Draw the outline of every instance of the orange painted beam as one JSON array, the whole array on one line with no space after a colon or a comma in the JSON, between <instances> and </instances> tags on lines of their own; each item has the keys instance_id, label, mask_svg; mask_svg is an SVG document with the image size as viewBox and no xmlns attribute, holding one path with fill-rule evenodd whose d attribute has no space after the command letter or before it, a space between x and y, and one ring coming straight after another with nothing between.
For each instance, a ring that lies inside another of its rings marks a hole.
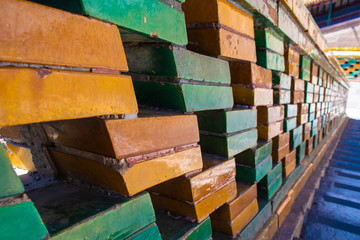
<instances>
[{"instance_id":1,"label":"orange painted beam","mask_svg":"<svg viewBox=\"0 0 360 240\"><path fill-rule=\"evenodd\" d=\"M156 193L151 193L152 201L155 207L161 208L180 215L184 216L188 216L194 219L198 222L201 222L220 206L236 197L236 183L235 179L209 194L205 197L196 202L191 202L183 201L161 195Z\"/></svg>"},{"instance_id":2,"label":"orange painted beam","mask_svg":"<svg viewBox=\"0 0 360 240\"><path fill-rule=\"evenodd\" d=\"M137 163L131 167L123 160L109 159L105 157L84 152L75 151L77 155L67 153L55 149L49 148L50 155L61 174L74 176L89 182L104 186L127 196L132 196L138 193L161 183L199 169L203 167L200 147L195 147L163 156L156 157L150 160Z\"/></svg>"},{"instance_id":3,"label":"orange painted beam","mask_svg":"<svg viewBox=\"0 0 360 240\"><path fill-rule=\"evenodd\" d=\"M6 62L27 63L75 67L92 68L103 68L124 71L128 71L127 63L119 31L116 26L108 23L44 6L27 1L17 0L0 0L0 61Z\"/></svg>"},{"instance_id":4,"label":"orange painted beam","mask_svg":"<svg viewBox=\"0 0 360 240\"><path fill-rule=\"evenodd\" d=\"M234 103L237 104L241 104L253 106L263 106L272 105L273 103L273 90L271 89L259 88L250 89L242 86L233 85L235 86L232 86L234 99Z\"/></svg>"},{"instance_id":5,"label":"orange painted beam","mask_svg":"<svg viewBox=\"0 0 360 240\"><path fill-rule=\"evenodd\" d=\"M80 72L25 68L0 68L0 84L2 93L0 97L1 108L0 109L0 127L6 126L58 120L80 118L95 116L114 114L124 114L137 113L138 109L132 82L130 76L103 74L99 74Z\"/></svg>"},{"instance_id":6,"label":"orange painted beam","mask_svg":"<svg viewBox=\"0 0 360 240\"><path fill-rule=\"evenodd\" d=\"M131 119L102 119L96 118L78 119L63 121L47 122L42 124L48 139L52 142L62 145L119 159L135 156L140 157L139 155L151 153L185 145L193 144L199 142L199 133L197 119L196 115L178 115L166 113L152 112L143 112L139 113L139 118Z\"/></svg>"},{"instance_id":7,"label":"orange painted beam","mask_svg":"<svg viewBox=\"0 0 360 240\"><path fill-rule=\"evenodd\" d=\"M203 156L203 163L204 167L200 173L190 173L184 176L179 177L166 182L152 188L151 191L170 197L185 201L194 202L199 200L209 194L210 194L231 180L234 179L236 174L235 162L234 158L226 161L218 158Z\"/></svg>"},{"instance_id":8,"label":"orange painted beam","mask_svg":"<svg viewBox=\"0 0 360 240\"><path fill-rule=\"evenodd\" d=\"M273 138L279 135L283 132L283 122L281 121L277 121L279 122L274 122L264 125L266 124L259 124L257 127L258 133L258 137L261 139L268 141Z\"/></svg>"}]
</instances>

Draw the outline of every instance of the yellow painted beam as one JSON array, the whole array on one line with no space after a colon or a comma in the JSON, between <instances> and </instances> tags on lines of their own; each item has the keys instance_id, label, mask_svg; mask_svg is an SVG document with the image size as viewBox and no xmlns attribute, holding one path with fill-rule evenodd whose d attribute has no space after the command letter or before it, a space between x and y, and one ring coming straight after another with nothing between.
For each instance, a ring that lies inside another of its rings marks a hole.
<instances>
[{"instance_id":1,"label":"yellow painted beam","mask_svg":"<svg viewBox=\"0 0 360 240\"><path fill-rule=\"evenodd\" d=\"M138 109L132 82L131 77L122 75L99 74L91 73L42 69L20 68L0 68L0 84L2 93L0 97L1 108L0 109L0 127L12 125L16 125L47 121L70 119L113 114L124 114L137 113Z\"/></svg>"},{"instance_id":2,"label":"yellow painted beam","mask_svg":"<svg viewBox=\"0 0 360 240\"><path fill-rule=\"evenodd\" d=\"M32 160L32 156L31 151L29 148L21 147L16 145L10 144L6 144L6 146L9 151L6 151L7 154L13 166L18 168L30 171L37 171L37 170Z\"/></svg>"},{"instance_id":3,"label":"yellow painted beam","mask_svg":"<svg viewBox=\"0 0 360 240\"><path fill-rule=\"evenodd\" d=\"M99 157L93 157L88 154L83 152L77 156L72 154L61 152L55 149L49 149L49 153L59 170L63 174L70 174L86 181L107 187L120 193L128 196L132 196L138 193L161 183L199 169L203 168L200 146L177 152L138 163L131 167L124 161L120 160L111 162L111 164L107 163L105 156L100 162Z\"/></svg>"},{"instance_id":4,"label":"yellow painted beam","mask_svg":"<svg viewBox=\"0 0 360 240\"><path fill-rule=\"evenodd\" d=\"M7 62L27 63L64 66L92 68L103 68L124 71L128 71L127 63L119 31L116 26L108 23L44 6L27 1L17 0L0 0L0 61Z\"/></svg>"},{"instance_id":5,"label":"yellow painted beam","mask_svg":"<svg viewBox=\"0 0 360 240\"><path fill-rule=\"evenodd\" d=\"M223 186L217 190L207 195L207 196L196 202L191 202L183 201L161 195L160 194L152 193L151 194L152 201L155 207L162 208L183 216L188 216L194 219L198 222L202 221L218 208L225 203L229 201L235 197L237 192L235 179Z\"/></svg>"}]
</instances>

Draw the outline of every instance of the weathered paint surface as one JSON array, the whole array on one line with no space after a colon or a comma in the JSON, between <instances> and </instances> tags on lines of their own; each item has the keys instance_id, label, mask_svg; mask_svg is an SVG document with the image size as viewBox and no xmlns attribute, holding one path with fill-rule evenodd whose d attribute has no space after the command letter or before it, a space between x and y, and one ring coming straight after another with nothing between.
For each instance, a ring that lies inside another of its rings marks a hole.
<instances>
[{"instance_id":1,"label":"weathered paint surface","mask_svg":"<svg viewBox=\"0 0 360 240\"><path fill-rule=\"evenodd\" d=\"M288 118L292 117L296 117L297 115L298 106L295 104L286 104L285 107L285 117Z\"/></svg>"},{"instance_id":2,"label":"weathered paint surface","mask_svg":"<svg viewBox=\"0 0 360 240\"><path fill-rule=\"evenodd\" d=\"M257 109L233 109L231 110L205 111L197 112L196 113L198 120L199 125L199 129L202 130L220 133L232 133L248 129L255 128L257 125L256 121L257 121Z\"/></svg>"},{"instance_id":3,"label":"weathered paint surface","mask_svg":"<svg viewBox=\"0 0 360 240\"><path fill-rule=\"evenodd\" d=\"M154 187L149 190L158 193L177 199L191 202L195 202L217 190L219 188L231 180L235 178L236 173L235 166L235 159L226 160L219 158L204 156L203 159L203 163L204 167L200 173L190 173L186 175L167 181Z\"/></svg>"},{"instance_id":4,"label":"weathered paint surface","mask_svg":"<svg viewBox=\"0 0 360 240\"><path fill-rule=\"evenodd\" d=\"M298 113L299 115L303 114L307 114L309 111L309 104L305 103L300 103L302 104L298 104Z\"/></svg>"},{"instance_id":5,"label":"weathered paint surface","mask_svg":"<svg viewBox=\"0 0 360 240\"><path fill-rule=\"evenodd\" d=\"M274 90L274 94L273 96L274 100L274 104L287 104L291 102L291 91L282 89L278 89L280 90Z\"/></svg>"},{"instance_id":6,"label":"weathered paint surface","mask_svg":"<svg viewBox=\"0 0 360 240\"><path fill-rule=\"evenodd\" d=\"M0 14L2 17L0 21L0 28L2 32L0 36L0 61L28 63L77 67L115 69L113 70L127 71L128 69L125 55L120 35L116 26L93 19L87 18L26 1L1 0L0 5Z\"/></svg>"},{"instance_id":7,"label":"weathered paint surface","mask_svg":"<svg viewBox=\"0 0 360 240\"><path fill-rule=\"evenodd\" d=\"M272 74L272 79L273 85L272 87L276 89L283 89L290 90L291 88L291 76L288 75L283 73L277 72L274 71Z\"/></svg>"},{"instance_id":8,"label":"weathered paint surface","mask_svg":"<svg viewBox=\"0 0 360 240\"><path fill-rule=\"evenodd\" d=\"M248 62L230 61L231 81L232 84L241 84L248 87L257 88L264 88L271 89L272 85L271 81L272 75L271 70L262 67L255 64L256 63Z\"/></svg>"},{"instance_id":9,"label":"weathered paint surface","mask_svg":"<svg viewBox=\"0 0 360 240\"><path fill-rule=\"evenodd\" d=\"M32 155L30 149L25 147L19 146L8 143L7 142L6 147L9 151L7 154L9 158L12 165L12 166L29 171L37 171L37 170L33 162Z\"/></svg>"},{"instance_id":10,"label":"weathered paint surface","mask_svg":"<svg viewBox=\"0 0 360 240\"><path fill-rule=\"evenodd\" d=\"M284 132L287 132L293 129L297 126L297 118L295 117L291 117L293 118L288 118L284 120L284 123L283 128Z\"/></svg>"},{"instance_id":11,"label":"weathered paint surface","mask_svg":"<svg viewBox=\"0 0 360 240\"><path fill-rule=\"evenodd\" d=\"M270 156L266 159L255 168L243 165L237 164L236 167L236 179L238 180L247 182L252 183L260 181L271 169L272 167L272 157Z\"/></svg>"},{"instance_id":12,"label":"weathered paint surface","mask_svg":"<svg viewBox=\"0 0 360 240\"><path fill-rule=\"evenodd\" d=\"M212 229L213 227L214 231L222 233L230 236L234 236L242 230L251 220L258 212L258 204L257 199L254 199L235 219L230 222L227 218L225 222L225 220L211 219Z\"/></svg>"},{"instance_id":13,"label":"weathered paint surface","mask_svg":"<svg viewBox=\"0 0 360 240\"><path fill-rule=\"evenodd\" d=\"M261 123L265 124L274 122L279 121L284 119L284 106L266 106L268 107L263 106L259 106L258 108L257 106L258 115L258 119L257 117L258 124Z\"/></svg>"},{"instance_id":14,"label":"weathered paint surface","mask_svg":"<svg viewBox=\"0 0 360 240\"><path fill-rule=\"evenodd\" d=\"M241 104L255 106L264 106L271 105L273 104L273 100L272 96L273 94L273 90L271 89L257 88L253 89L249 89L245 87L241 86L238 86L234 85L233 87L232 85L234 99L234 103L237 104Z\"/></svg>"},{"instance_id":15,"label":"weathered paint surface","mask_svg":"<svg viewBox=\"0 0 360 240\"><path fill-rule=\"evenodd\" d=\"M264 48L269 49L278 53L282 55L284 55L284 42L282 37L275 33L270 29L269 28L265 29L259 28L261 29L255 29L255 35L256 47L259 48Z\"/></svg>"},{"instance_id":16,"label":"weathered paint surface","mask_svg":"<svg viewBox=\"0 0 360 240\"><path fill-rule=\"evenodd\" d=\"M257 64L265 68L277 71L283 72L285 69L284 56L274 52L267 50L258 50L260 49L256 50L257 58Z\"/></svg>"},{"instance_id":17,"label":"weathered paint surface","mask_svg":"<svg viewBox=\"0 0 360 240\"><path fill-rule=\"evenodd\" d=\"M161 208L175 213L183 216L187 216L192 218L199 222L203 221L205 219L214 211L222 205L232 199L236 196L236 184L235 179L222 187L216 191L211 193L197 202L191 203L179 200L154 193L151 194L152 201L155 207Z\"/></svg>"},{"instance_id":18,"label":"weathered paint surface","mask_svg":"<svg viewBox=\"0 0 360 240\"><path fill-rule=\"evenodd\" d=\"M220 136L200 134L200 142L202 151L213 154L228 158L232 157L241 152L249 148L256 146L258 137L258 133L256 129L252 129L250 130L246 130L236 134L229 136Z\"/></svg>"},{"instance_id":19,"label":"weathered paint surface","mask_svg":"<svg viewBox=\"0 0 360 240\"><path fill-rule=\"evenodd\" d=\"M138 109L135 94L130 76L121 75L99 74L41 69L21 68L0 68L0 83L3 93L0 97L0 101L2 106L0 110L0 126L5 126L47 121L70 119L112 114L124 114L137 113Z\"/></svg>"},{"instance_id":20,"label":"weathered paint surface","mask_svg":"<svg viewBox=\"0 0 360 240\"><path fill-rule=\"evenodd\" d=\"M199 111L203 110L222 109L232 108L233 104L233 99L231 87L223 86L198 85L190 84L177 84L146 81L133 81L137 99L140 104L144 104L178 110L185 112Z\"/></svg>"},{"instance_id":21,"label":"weathered paint surface","mask_svg":"<svg viewBox=\"0 0 360 240\"><path fill-rule=\"evenodd\" d=\"M215 29L211 27L212 28L188 29L187 34L188 32L189 43L187 46L188 49L197 52L207 55L217 56L222 57L228 59L241 60L253 62L256 62L255 41L252 39L225 29L220 27L219 29Z\"/></svg>"},{"instance_id":22,"label":"weathered paint surface","mask_svg":"<svg viewBox=\"0 0 360 240\"><path fill-rule=\"evenodd\" d=\"M180 176L189 172L197 170L203 167L200 149L199 147L189 149L138 163L130 168L120 161L118 163L111 167L106 166L93 160L90 160L85 157L80 157L60 152L55 150L49 149L50 155L58 167L62 174L70 174L86 181L105 186L127 196L132 196L144 190L171 179ZM109 176L105 178L104 176Z\"/></svg>"},{"instance_id":23,"label":"weathered paint surface","mask_svg":"<svg viewBox=\"0 0 360 240\"><path fill-rule=\"evenodd\" d=\"M270 140L269 142L259 141L256 147L248 149L245 151L235 156L236 162L243 165L254 167L258 166L260 163L271 155L272 143Z\"/></svg>"},{"instance_id":24,"label":"weathered paint surface","mask_svg":"<svg viewBox=\"0 0 360 240\"><path fill-rule=\"evenodd\" d=\"M199 223L187 221L187 220L174 216L168 216L165 211L155 210L156 218L156 222L159 228L162 238L168 240L172 240L185 239L189 240L206 239L210 239L212 234L211 224L210 221L210 216L203 221Z\"/></svg>"},{"instance_id":25,"label":"weathered paint surface","mask_svg":"<svg viewBox=\"0 0 360 240\"><path fill-rule=\"evenodd\" d=\"M241 212L247 208L257 197L257 193L256 184L248 184L241 182L237 182L237 197L232 200L226 203L221 207L217 210L211 214L211 219L215 219L224 221L231 222L241 214Z\"/></svg>"},{"instance_id":26,"label":"weathered paint surface","mask_svg":"<svg viewBox=\"0 0 360 240\"><path fill-rule=\"evenodd\" d=\"M262 124L259 124L257 128L258 130L258 137L263 140L268 141L273 138L282 133L283 131L283 122L281 121L277 121L279 122L273 122L266 125Z\"/></svg>"},{"instance_id":27,"label":"weathered paint surface","mask_svg":"<svg viewBox=\"0 0 360 240\"><path fill-rule=\"evenodd\" d=\"M180 146L196 143L199 141L199 135L196 115L185 115L169 114L143 111L139 114L139 118L131 119L112 119L106 120L95 118L81 119L43 123L42 125L45 132L48 137L49 141L66 146L103 155L109 157L120 159L131 156L135 156Z\"/></svg>"},{"instance_id":28,"label":"weathered paint surface","mask_svg":"<svg viewBox=\"0 0 360 240\"><path fill-rule=\"evenodd\" d=\"M0 207L0 223L1 221L0 230L0 239L6 239L21 240L25 239L34 240L43 239L47 238L48 234L47 230L40 216L33 203L31 201L27 202L23 202L13 205ZM4 183L3 181L0 182Z\"/></svg>"},{"instance_id":29,"label":"weathered paint surface","mask_svg":"<svg viewBox=\"0 0 360 240\"><path fill-rule=\"evenodd\" d=\"M186 79L198 81L202 81L215 83L230 84L230 76L229 63L226 61L192 52L175 45L154 43L156 44L125 45L125 50L130 72L148 75L150 76L167 77L182 79Z\"/></svg>"}]
</instances>

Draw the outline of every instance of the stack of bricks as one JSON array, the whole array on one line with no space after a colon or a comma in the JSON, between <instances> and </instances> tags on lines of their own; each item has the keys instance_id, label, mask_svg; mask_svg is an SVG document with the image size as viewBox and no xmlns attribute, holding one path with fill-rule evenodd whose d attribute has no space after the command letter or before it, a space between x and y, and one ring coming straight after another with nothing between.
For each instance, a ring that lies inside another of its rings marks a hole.
<instances>
[{"instance_id":1,"label":"stack of bricks","mask_svg":"<svg viewBox=\"0 0 360 240\"><path fill-rule=\"evenodd\" d=\"M4 104L0 109L0 135L4 148L0 146L1 183L0 194L0 218L4 224L0 228L0 239L108 239L229 239L270 239L284 221L296 197L318 163L315 155L343 120L346 102L347 87L340 75L320 52L324 50L321 36L301 1L247 1L210 0L173 0L95 1L78 0L73 2L36 0L31 2L19 0L0 0L0 28L3 33L0 37L0 78L3 93L0 98ZM44 182L27 184L33 173L21 177L23 185L10 166L39 173Z\"/></svg>"}]
</instances>

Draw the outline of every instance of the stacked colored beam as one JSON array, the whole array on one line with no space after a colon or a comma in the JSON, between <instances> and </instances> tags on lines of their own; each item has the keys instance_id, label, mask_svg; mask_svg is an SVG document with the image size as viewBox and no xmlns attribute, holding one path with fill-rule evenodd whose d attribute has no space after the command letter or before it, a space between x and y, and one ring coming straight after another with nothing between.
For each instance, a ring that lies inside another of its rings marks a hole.
<instances>
[{"instance_id":1,"label":"stacked colored beam","mask_svg":"<svg viewBox=\"0 0 360 240\"><path fill-rule=\"evenodd\" d=\"M129 119L99 119L95 118L44 123L43 128L50 142L55 143L55 147L49 147L48 150L59 172L63 174L69 174L93 183L105 186L127 196L131 196L160 183L198 169L202 169L202 160L200 148L197 144L199 137L196 117L192 115L183 115L144 111L139 114L139 118ZM102 176L112 176L107 179Z\"/></svg>"},{"instance_id":2,"label":"stacked colored beam","mask_svg":"<svg viewBox=\"0 0 360 240\"><path fill-rule=\"evenodd\" d=\"M241 10L228 1L222 0L214 0L207 2L200 0L191 0L182 4L182 8L185 14L185 19L187 26L188 39L189 39L188 49L193 51L212 56L217 56L221 58L243 60L252 62L256 62L256 56L254 36L253 18L243 10Z\"/></svg>"},{"instance_id":3,"label":"stacked colored beam","mask_svg":"<svg viewBox=\"0 0 360 240\"><path fill-rule=\"evenodd\" d=\"M206 219L214 211L222 205L231 200L236 196L237 190L235 179L236 170L235 169L235 159L225 160L221 158L207 156L203 157L204 166L201 172L197 171L193 172L163 183L156 186L151 189L152 200L155 207L161 208L180 215L189 217L200 223ZM204 184L205 180L209 184Z\"/></svg>"},{"instance_id":4,"label":"stacked colored beam","mask_svg":"<svg viewBox=\"0 0 360 240\"><path fill-rule=\"evenodd\" d=\"M300 66L299 68L300 62L300 56L299 54L293 46L287 46L284 53L285 61L285 74L290 75L290 76L295 78L299 78Z\"/></svg>"},{"instance_id":5,"label":"stacked colored beam","mask_svg":"<svg viewBox=\"0 0 360 240\"><path fill-rule=\"evenodd\" d=\"M139 239L143 239L146 237L153 239L162 239L155 221L155 216L150 197L148 193L141 194L131 199L129 199L117 194L113 194L109 196L101 192L95 190L91 190L68 184L58 183L52 185L32 190L27 193L34 202L47 229L52 239L96 238L101 239L111 238L115 236L122 239L132 238Z\"/></svg>"},{"instance_id":6,"label":"stacked colored beam","mask_svg":"<svg viewBox=\"0 0 360 240\"><path fill-rule=\"evenodd\" d=\"M132 114L137 113L137 106L131 78L118 72L127 72L128 69L121 39L118 29L113 25L97 20L79 16L26 1L9 1L3 0L1 3L2 27L0 59L3 63L0 70L2 90L1 100L4 104L0 111L1 118L0 126L5 126L57 120L97 116L108 114ZM21 34L27 32L26 38ZM23 14L17 15L20 10ZM105 38L107 44L103 44ZM58 36L62 36L61 41Z\"/></svg>"},{"instance_id":7,"label":"stacked colored beam","mask_svg":"<svg viewBox=\"0 0 360 240\"><path fill-rule=\"evenodd\" d=\"M265 68L277 71L283 72L285 69L284 46L284 41L282 37L276 33L273 29L269 28L261 29L255 29L255 35L257 59L257 64Z\"/></svg>"},{"instance_id":8,"label":"stacked colored beam","mask_svg":"<svg viewBox=\"0 0 360 240\"><path fill-rule=\"evenodd\" d=\"M128 60L130 70L133 74L134 86L137 99L140 104L160 107L162 108L179 110L183 112L190 112L204 110L232 108L233 104L232 90L230 86L230 77L229 66L227 62L222 60L198 54L185 49L182 47L169 44L151 43L144 43L142 44L129 44L125 46L126 55Z\"/></svg>"},{"instance_id":9,"label":"stacked colored beam","mask_svg":"<svg viewBox=\"0 0 360 240\"><path fill-rule=\"evenodd\" d=\"M302 79L306 81L310 81L310 72L311 62L309 58L303 55L301 55L300 58L300 72L299 76L301 80Z\"/></svg>"}]
</instances>

